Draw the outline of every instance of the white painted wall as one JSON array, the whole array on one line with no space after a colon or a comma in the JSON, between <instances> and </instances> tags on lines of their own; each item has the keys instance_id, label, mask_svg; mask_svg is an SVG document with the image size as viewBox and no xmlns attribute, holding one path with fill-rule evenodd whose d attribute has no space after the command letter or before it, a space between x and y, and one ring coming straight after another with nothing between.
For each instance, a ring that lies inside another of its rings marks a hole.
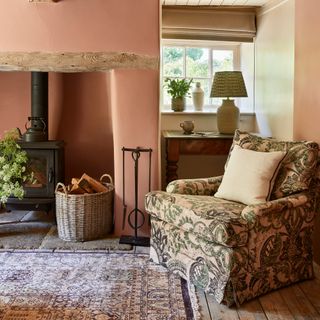
<instances>
[{"instance_id":1,"label":"white painted wall","mask_svg":"<svg viewBox=\"0 0 320 320\"><path fill-rule=\"evenodd\" d=\"M255 43L241 43L240 48L240 58L241 56L240 65L240 69L242 72L247 90L248 98L241 98L236 100L238 100L236 105L242 109L253 110L255 109L254 104L255 93L254 92L255 87L254 84L255 60Z\"/></svg>"},{"instance_id":2,"label":"white painted wall","mask_svg":"<svg viewBox=\"0 0 320 320\"><path fill-rule=\"evenodd\" d=\"M294 36L295 0L284 0L282 1L277 1L274 7L262 9L258 14L257 20L256 55L256 74L255 106L257 125L256 131L260 132L262 135L271 136L278 139L293 139L293 110L294 88Z\"/></svg>"}]
</instances>

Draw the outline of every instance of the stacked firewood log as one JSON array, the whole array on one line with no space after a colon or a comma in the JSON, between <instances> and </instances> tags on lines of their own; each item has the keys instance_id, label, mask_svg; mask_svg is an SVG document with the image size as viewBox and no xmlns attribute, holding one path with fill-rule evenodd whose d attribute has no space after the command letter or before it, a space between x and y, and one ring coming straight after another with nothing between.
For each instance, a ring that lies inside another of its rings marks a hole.
<instances>
[{"instance_id":1,"label":"stacked firewood log","mask_svg":"<svg viewBox=\"0 0 320 320\"><path fill-rule=\"evenodd\" d=\"M73 178L72 177L71 184L67 186L67 190L69 194L82 194L89 193L89 194L109 191L108 187L95 179L84 173L81 177L82 178Z\"/></svg>"}]
</instances>

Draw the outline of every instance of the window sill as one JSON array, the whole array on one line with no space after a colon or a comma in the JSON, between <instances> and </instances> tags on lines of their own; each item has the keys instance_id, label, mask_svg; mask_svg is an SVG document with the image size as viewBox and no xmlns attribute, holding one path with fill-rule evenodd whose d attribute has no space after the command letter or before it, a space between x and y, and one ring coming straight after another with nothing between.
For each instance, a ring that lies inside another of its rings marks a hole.
<instances>
[{"instance_id":1,"label":"window sill","mask_svg":"<svg viewBox=\"0 0 320 320\"><path fill-rule=\"evenodd\" d=\"M191 110L187 110L179 112L177 112L170 110L161 110L161 114L164 115L190 115L188 114L195 115L216 115L216 110L207 110L199 111ZM240 115L243 116L255 116L255 112L241 112Z\"/></svg>"}]
</instances>

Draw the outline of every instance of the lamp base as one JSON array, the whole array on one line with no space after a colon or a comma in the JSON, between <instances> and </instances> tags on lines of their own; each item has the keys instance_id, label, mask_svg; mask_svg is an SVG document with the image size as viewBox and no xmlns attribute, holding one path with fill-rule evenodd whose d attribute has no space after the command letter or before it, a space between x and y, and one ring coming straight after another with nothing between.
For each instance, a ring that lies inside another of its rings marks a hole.
<instances>
[{"instance_id":1,"label":"lamp base","mask_svg":"<svg viewBox=\"0 0 320 320\"><path fill-rule=\"evenodd\" d=\"M229 99L223 99L223 103L222 104L217 110L217 126L219 133L226 134L234 134L235 130L239 127L239 108L235 106L234 101L235 100Z\"/></svg>"}]
</instances>

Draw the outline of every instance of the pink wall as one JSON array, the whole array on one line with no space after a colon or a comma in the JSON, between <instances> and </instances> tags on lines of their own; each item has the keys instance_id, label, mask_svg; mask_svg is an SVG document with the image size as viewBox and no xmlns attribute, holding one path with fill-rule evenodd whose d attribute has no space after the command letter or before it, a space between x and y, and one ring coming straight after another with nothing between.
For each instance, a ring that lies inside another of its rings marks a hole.
<instances>
[{"instance_id":1,"label":"pink wall","mask_svg":"<svg viewBox=\"0 0 320 320\"><path fill-rule=\"evenodd\" d=\"M31 72L0 72L0 114L1 118L0 125L0 136L5 131L15 127L19 127L23 134L28 115L30 117L31 107ZM56 73L49 73L49 103L50 107L49 109L50 113L49 120L49 135L51 139L55 139L57 136L57 131L58 127L54 120L54 116L59 115L62 108L62 103L63 81L62 74Z\"/></svg>"},{"instance_id":2,"label":"pink wall","mask_svg":"<svg viewBox=\"0 0 320 320\"><path fill-rule=\"evenodd\" d=\"M320 143L320 94L319 85L320 63L319 54L320 56L320 39L316 34L320 27L319 13L320 7L319 0L308 0L307 5L305 0L296 0L295 9L296 15L295 19L296 23L295 28L295 74L294 117L294 139L302 139L313 140ZM314 242L315 251L315 260L320 264L320 207L316 222L316 226Z\"/></svg>"},{"instance_id":3,"label":"pink wall","mask_svg":"<svg viewBox=\"0 0 320 320\"><path fill-rule=\"evenodd\" d=\"M158 79L159 71L118 70L111 73L61 74L50 74L50 101L49 110L50 114L49 133L50 139L63 139L66 143L66 175L68 180L85 172L97 178L104 172L113 173L113 167L116 175L116 234L121 234L121 181L120 176L122 168L119 156L119 147L125 145L138 146L149 146L154 149L152 179L153 187L157 186L158 170ZM57 3L33 3L26 0L0 0L0 51L85 52L109 52L122 51L148 55L159 58L160 45L159 36L159 0L61 0ZM0 132L16 126L22 128L30 112L30 73L9 73L0 73ZM127 202L132 207L132 187ZM140 204L143 209L143 193L141 193ZM143 231L148 234L148 227ZM113 117L111 119L111 105Z\"/></svg>"},{"instance_id":4,"label":"pink wall","mask_svg":"<svg viewBox=\"0 0 320 320\"><path fill-rule=\"evenodd\" d=\"M64 140L66 144L65 155L66 182L70 181L71 177L79 177L84 172L95 177L99 177L104 173L109 173L113 175L113 137L109 102L110 94L108 90L107 73L101 73L65 74L51 73L49 77L49 140ZM31 102L30 73L2 72L0 76L0 125L0 136L4 131L18 126L23 134L26 122L31 110Z\"/></svg>"},{"instance_id":5,"label":"pink wall","mask_svg":"<svg viewBox=\"0 0 320 320\"><path fill-rule=\"evenodd\" d=\"M33 3L26 0L0 0L0 51L70 51L74 52L89 51L125 51L158 56L159 48L159 0L61 0L56 3Z\"/></svg>"},{"instance_id":6,"label":"pink wall","mask_svg":"<svg viewBox=\"0 0 320 320\"><path fill-rule=\"evenodd\" d=\"M115 178L116 189L115 210L116 215L115 224L115 229L117 233L121 233L122 225L123 204L122 203L123 185L122 181L123 177L122 163L123 159L122 151L122 147L129 148L134 148L139 147L152 149L152 160L151 167L152 171L151 190L159 189L158 172L158 160L159 110L158 103L150 103L150 101L158 101L159 97L158 71L152 71L122 70L118 70L111 73L112 109L112 119L114 132ZM131 157L131 153L127 153L125 157L126 166L125 179L125 192L126 204L128 205L127 214L134 208L134 163ZM141 153L139 161L139 209L144 210L144 196L148 189L148 170L149 160L147 154ZM146 215L146 222L143 228L141 229L142 233L147 234L149 230ZM127 224L123 234L132 234L132 231Z\"/></svg>"},{"instance_id":7,"label":"pink wall","mask_svg":"<svg viewBox=\"0 0 320 320\"><path fill-rule=\"evenodd\" d=\"M56 131L55 139L66 141L65 156L65 165L67 181L73 176L77 177L81 176L84 172L94 177L99 177L104 173L109 173L113 176L113 138L110 109L108 101L109 97L107 78L106 73L85 73L81 74L63 74L63 95L58 113L53 111L52 118L53 126Z\"/></svg>"},{"instance_id":8,"label":"pink wall","mask_svg":"<svg viewBox=\"0 0 320 320\"><path fill-rule=\"evenodd\" d=\"M3 132L10 129L15 127L24 128L25 123L30 112L28 106L30 106L31 93L30 84L30 73L25 73L7 72L9 73L0 72L0 135L3 136Z\"/></svg>"}]
</instances>

